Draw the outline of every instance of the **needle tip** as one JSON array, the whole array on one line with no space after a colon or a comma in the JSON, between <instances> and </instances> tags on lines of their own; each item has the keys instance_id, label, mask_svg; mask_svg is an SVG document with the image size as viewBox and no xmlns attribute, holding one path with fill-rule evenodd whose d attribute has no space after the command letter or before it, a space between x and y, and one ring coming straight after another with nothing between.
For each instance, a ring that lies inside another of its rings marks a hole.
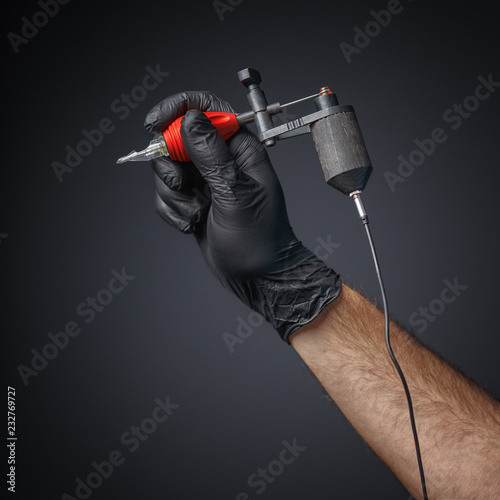
<instances>
[{"instance_id":1,"label":"needle tip","mask_svg":"<svg viewBox=\"0 0 500 500\"><path fill-rule=\"evenodd\" d=\"M118 159L116 163L119 164L124 163L130 161L134 161L134 158L138 156L138 153L134 150L128 154Z\"/></svg>"}]
</instances>

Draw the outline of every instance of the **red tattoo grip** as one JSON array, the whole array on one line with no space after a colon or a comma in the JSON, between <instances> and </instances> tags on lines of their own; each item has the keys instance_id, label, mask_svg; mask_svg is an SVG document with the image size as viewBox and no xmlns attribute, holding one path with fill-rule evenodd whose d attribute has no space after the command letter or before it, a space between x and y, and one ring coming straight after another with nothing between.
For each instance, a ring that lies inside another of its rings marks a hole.
<instances>
[{"instance_id":1,"label":"red tattoo grip","mask_svg":"<svg viewBox=\"0 0 500 500\"><path fill-rule=\"evenodd\" d=\"M169 125L163 132L164 137L170 157L173 160L186 162L190 160L183 143L180 131L183 115ZM240 128L235 113L221 112L205 112L204 114L208 117L210 121L215 127L225 141Z\"/></svg>"}]
</instances>

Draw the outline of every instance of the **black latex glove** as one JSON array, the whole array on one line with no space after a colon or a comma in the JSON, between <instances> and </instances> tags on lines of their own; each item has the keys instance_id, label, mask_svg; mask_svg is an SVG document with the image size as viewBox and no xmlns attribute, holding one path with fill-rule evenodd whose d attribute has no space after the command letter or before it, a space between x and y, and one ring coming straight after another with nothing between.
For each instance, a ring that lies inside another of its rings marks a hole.
<instances>
[{"instance_id":1,"label":"black latex glove","mask_svg":"<svg viewBox=\"0 0 500 500\"><path fill-rule=\"evenodd\" d=\"M193 91L181 93L167 98L154 107L146 117L145 126L149 132L159 133L178 117L184 115L181 127L182 140L193 162L176 162L164 157L151 161L155 172L157 193L156 206L158 213L170 224L186 233L194 233L208 265L218 279L244 302L267 319L285 340L299 327L313 320L325 306L339 295L341 288L339 276L319 259L296 238L289 223L282 189L265 149L254 134L243 128L225 142L201 111L233 111L229 104L210 93Z\"/></svg>"}]
</instances>

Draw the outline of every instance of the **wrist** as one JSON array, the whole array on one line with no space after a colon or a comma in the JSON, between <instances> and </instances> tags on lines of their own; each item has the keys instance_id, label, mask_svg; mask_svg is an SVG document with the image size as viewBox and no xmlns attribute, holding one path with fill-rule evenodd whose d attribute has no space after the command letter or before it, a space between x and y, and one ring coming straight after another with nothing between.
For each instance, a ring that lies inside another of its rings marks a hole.
<instances>
[{"instance_id":1,"label":"wrist","mask_svg":"<svg viewBox=\"0 0 500 500\"><path fill-rule=\"evenodd\" d=\"M332 269L326 266L324 262L313 254L309 249L302 246L286 257L279 272L268 273L257 279L252 283L252 308L262 314L278 332L281 338L289 343L289 338L293 333L314 321L328 305L335 301L340 295L342 286L339 275Z\"/></svg>"},{"instance_id":2,"label":"wrist","mask_svg":"<svg viewBox=\"0 0 500 500\"><path fill-rule=\"evenodd\" d=\"M343 284L341 293L337 299L326 307L313 321L299 329L290 337L289 341L300 356L312 363L322 364L326 358L333 378L348 376L356 371L361 375L372 370L374 366L383 366L390 365L386 350L384 335L384 316L375 305L347 285ZM399 335L394 335L395 342L399 339Z\"/></svg>"},{"instance_id":3,"label":"wrist","mask_svg":"<svg viewBox=\"0 0 500 500\"><path fill-rule=\"evenodd\" d=\"M342 308L350 289L344 284L342 284L341 290L337 298L326 305L314 319L298 328L289 336L288 340L294 347L308 345L319 347L320 350L329 349L338 349L338 342L336 336L336 323L340 318L337 309Z\"/></svg>"}]
</instances>

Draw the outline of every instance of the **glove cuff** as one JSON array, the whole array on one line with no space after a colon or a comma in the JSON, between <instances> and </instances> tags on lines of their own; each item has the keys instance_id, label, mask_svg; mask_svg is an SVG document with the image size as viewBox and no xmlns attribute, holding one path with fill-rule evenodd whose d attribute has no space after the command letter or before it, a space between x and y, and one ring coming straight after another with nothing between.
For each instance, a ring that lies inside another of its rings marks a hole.
<instances>
[{"instance_id":1,"label":"glove cuff","mask_svg":"<svg viewBox=\"0 0 500 500\"><path fill-rule=\"evenodd\" d=\"M292 333L302 326L314 320L326 306L338 297L341 291L341 285L340 276L332 269L327 267L325 263L306 247L302 246L299 250L294 252L292 256L287 257L286 269L281 269L278 273L267 274L254 282L252 287L251 307L265 317L278 332L282 339L289 343L289 338Z\"/></svg>"}]
</instances>

